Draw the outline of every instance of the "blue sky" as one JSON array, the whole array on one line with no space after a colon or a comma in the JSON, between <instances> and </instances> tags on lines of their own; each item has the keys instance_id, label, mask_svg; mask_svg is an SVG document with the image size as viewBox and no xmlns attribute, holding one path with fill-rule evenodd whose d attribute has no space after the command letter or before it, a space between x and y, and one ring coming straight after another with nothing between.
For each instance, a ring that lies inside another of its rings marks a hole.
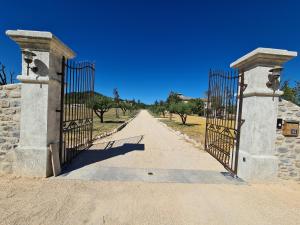
<instances>
[{"instance_id":1,"label":"blue sky","mask_svg":"<svg viewBox=\"0 0 300 225\"><path fill-rule=\"evenodd\" d=\"M241 56L258 47L281 48L300 52L300 2L291 0L258 1L218 0L202 1L183 0L179 1L147 0L94 1L90 0L80 1L57 1L53 0L33 1L23 1L7 0L1 2L0 39L0 61L17 73L21 70L20 53L17 45L4 35L6 29L25 29L51 31L77 53L77 60L91 60L96 62L96 75L95 90L104 94L111 95L113 88L117 87L122 98L137 99L147 103L153 102L157 99L165 99L171 90L177 91L191 97L202 97L207 87L207 75L210 68L229 69L229 64ZM288 62L282 78L293 80L300 79L300 57Z\"/></svg>"}]
</instances>

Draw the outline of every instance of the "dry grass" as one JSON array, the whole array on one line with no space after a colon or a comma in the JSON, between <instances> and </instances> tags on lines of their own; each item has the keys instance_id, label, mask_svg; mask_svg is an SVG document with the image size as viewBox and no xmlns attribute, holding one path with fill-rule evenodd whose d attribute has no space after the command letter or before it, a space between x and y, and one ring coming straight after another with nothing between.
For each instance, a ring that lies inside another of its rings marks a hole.
<instances>
[{"instance_id":1,"label":"dry grass","mask_svg":"<svg viewBox=\"0 0 300 225\"><path fill-rule=\"evenodd\" d=\"M161 121L173 129L187 135L191 138L203 144L204 144L205 138L205 132L206 120L204 117L200 117L195 115L188 116L187 119L186 125L183 125L182 123L179 115L173 114L172 119L171 121L168 114L164 119L163 117L159 117Z\"/></svg>"},{"instance_id":2,"label":"dry grass","mask_svg":"<svg viewBox=\"0 0 300 225\"><path fill-rule=\"evenodd\" d=\"M123 112L119 108L119 117L121 118L116 118L116 115L114 107L113 109L111 109L106 113L104 115L104 123L102 123L101 124L100 119L95 113L94 116L93 133L93 137L99 136L100 135L106 132L110 132L111 131L126 121L131 118L136 114L134 113L135 112L131 113L128 110L125 115L124 117Z\"/></svg>"}]
</instances>

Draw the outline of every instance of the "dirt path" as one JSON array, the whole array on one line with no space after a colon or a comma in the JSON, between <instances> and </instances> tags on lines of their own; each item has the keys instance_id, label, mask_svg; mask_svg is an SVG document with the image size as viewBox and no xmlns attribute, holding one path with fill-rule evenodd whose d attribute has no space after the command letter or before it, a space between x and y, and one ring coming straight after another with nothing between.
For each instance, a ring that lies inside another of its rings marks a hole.
<instances>
[{"instance_id":1,"label":"dirt path","mask_svg":"<svg viewBox=\"0 0 300 225\"><path fill-rule=\"evenodd\" d=\"M70 169L63 177L46 179L31 179L0 176L0 225L79 225L83 224L92 225L221 225L286 225L299 224L300 206L300 185L288 182L264 184L250 184L232 181L220 174L222 167L206 153L194 148L158 122L143 110L125 129L105 141L124 139L120 141L96 145L94 149L103 149L99 151L90 151L75 160ZM150 177L148 171L154 172Z\"/></svg>"}]
</instances>

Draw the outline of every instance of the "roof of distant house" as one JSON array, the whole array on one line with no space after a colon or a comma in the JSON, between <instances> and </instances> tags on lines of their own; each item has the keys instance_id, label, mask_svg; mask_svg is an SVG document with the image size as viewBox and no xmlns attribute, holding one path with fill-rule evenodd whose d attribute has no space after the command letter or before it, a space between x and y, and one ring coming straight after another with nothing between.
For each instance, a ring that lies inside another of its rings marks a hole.
<instances>
[{"instance_id":1,"label":"roof of distant house","mask_svg":"<svg viewBox=\"0 0 300 225\"><path fill-rule=\"evenodd\" d=\"M177 94L180 99L183 100L189 100L194 99L192 97L184 96L183 94L179 93Z\"/></svg>"},{"instance_id":2,"label":"roof of distant house","mask_svg":"<svg viewBox=\"0 0 300 225\"><path fill-rule=\"evenodd\" d=\"M176 93L179 98L184 101L188 101L194 99L195 99L195 98L183 95L182 93ZM206 98L199 98L204 102L208 102L208 99Z\"/></svg>"}]
</instances>

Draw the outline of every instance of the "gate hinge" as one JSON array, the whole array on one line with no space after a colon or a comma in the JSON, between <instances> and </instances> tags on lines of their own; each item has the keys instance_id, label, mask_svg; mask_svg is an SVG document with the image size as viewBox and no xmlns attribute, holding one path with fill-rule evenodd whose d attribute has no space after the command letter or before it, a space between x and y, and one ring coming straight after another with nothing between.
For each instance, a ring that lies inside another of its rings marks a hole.
<instances>
[{"instance_id":1,"label":"gate hinge","mask_svg":"<svg viewBox=\"0 0 300 225\"><path fill-rule=\"evenodd\" d=\"M248 85L246 84L240 84L240 86L242 89L242 91L245 91Z\"/></svg>"},{"instance_id":2,"label":"gate hinge","mask_svg":"<svg viewBox=\"0 0 300 225\"><path fill-rule=\"evenodd\" d=\"M57 75L61 75L60 76L64 74L61 72L57 72Z\"/></svg>"},{"instance_id":3,"label":"gate hinge","mask_svg":"<svg viewBox=\"0 0 300 225\"><path fill-rule=\"evenodd\" d=\"M61 110L60 109L56 109L56 112L61 112Z\"/></svg>"},{"instance_id":4,"label":"gate hinge","mask_svg":"<svg viewBox=\"0 0 300 225\"><path fill-rule=\"evenodd\" d=\"M245 119L241 119L241 125L243 125L245 121Z\"/></svg>"}]
</instances>

